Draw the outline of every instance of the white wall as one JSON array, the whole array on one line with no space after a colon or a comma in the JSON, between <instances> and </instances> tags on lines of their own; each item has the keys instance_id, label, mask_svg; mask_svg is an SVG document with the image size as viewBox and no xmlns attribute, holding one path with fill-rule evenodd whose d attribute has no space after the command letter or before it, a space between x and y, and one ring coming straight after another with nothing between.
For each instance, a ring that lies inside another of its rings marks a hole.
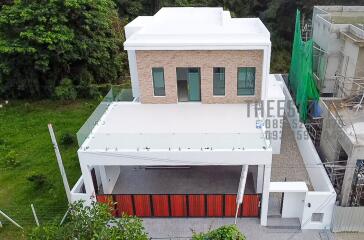
<instances>
[{"instance_id":1,"label":"white wall","mask_svg":"<svg viewBox=\"0 0 364 240\"><path fill-rule=\"evenodd\" d=\"M138 76L137 67L135 50L128 50L127 53L128 53L128 57L130 74L132 89L133 97L136 98L140 96L140 92Z\"/></svg>"},{"instance_id":2,"label":"white wall","mask_svg":"<svg viewBox=\"0 0 364 240\"><path fill-rule=\"evenodd\" d=\"M117 180L119 176L120 172L120 166L99 166L100 170L101 179L103 187L103 190L105 194L111 194Z\"/></svg>"},{"instance_id":3,"label":"white wall","mask_svg":"<svg viewBox=\"0 0 364 240\"><path fill-rule=\"evenodd\" d=\"M282 218L299 218L302 223L302 218L303 210L306 194L306 192L286 192L288 193L284 193L284 197L282 211Z\"/></svg>"},{"instance_id":4,"label":"white wall","mask_svg":"<svg viewBox=\"0 0 364 240\"><path fill-rule=\"evenodd\" d=\"M284 85L283 91L286 96L286 111L288 120L290 124L291 128L294 133L299 150L302 157L312 184L316 192L317 191L323 191L334 192L334 190L330 180L322 164L322 162L311 139L308 134L308 133L304 124L300 122L298 112L296 107L293 102L292 98L286 86Z\"/></svg>"},{"instance_id":5,"label":"white wall","mask_svg":"<svg viewBox=\"0 0 364 240\"><path fill-rule=\"evenodd\" d=\"M301 224L301 229L330 229L331 225L332 215L335 204L336 198L336 192L315 192L309 191L311 192L307 192L304 207ZM323 217L322 222L315 222L311 221L312 213L323 213Z\"/></svg>"},{"instance_id":6,"label":"white wall","mask_svg":"<svg viewBox=\"0 0 364 240\"><path fill-rule=\"evenodd\" d=\"M298 111L292 101L292 98L286 86L284 84L284 93L286 96L286 100L292 103L286 103L286 111L291 128L293 130L300 153L302 157L311 182L315 191L309 191L306 195L302 218L301 225L301 229L329 229L331 225L332 214L336 199L336 193L318 155L316 150L310 138L311 137L303 137L307 135L307 131L304 124L300 123ZM312 213L324 213L323 222L311 222Z\"/></svg>"}]
</instances>

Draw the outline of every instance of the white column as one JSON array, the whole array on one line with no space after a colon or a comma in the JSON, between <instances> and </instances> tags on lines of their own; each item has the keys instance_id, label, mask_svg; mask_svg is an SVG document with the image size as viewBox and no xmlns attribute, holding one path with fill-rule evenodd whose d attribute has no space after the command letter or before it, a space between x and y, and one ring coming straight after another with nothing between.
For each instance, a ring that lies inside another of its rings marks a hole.
<instances>
[{"instance_id":1,"label":"white column","mask_svg":"<svg viewBox=\"0 0 364 240\"><path fill-rule=\"evenodd\" d=\"M269 189L271 173L271 165L264 165L264 170L263 189L262 197L261 210L261 225L263 226L267 226L268 207L269 199Z\"/></svg>"},{"instance_id":2,"label":"white column","mask_svg":"<svg viewBox=\"0 0 364 240\"><path fill-rule=\"evenodd\" d=\"M100 175L102 186L103 192L106 194L110 194L108 185L109 185L109 183L106 172L105 166L101 165L99 167Z\"/></svg>"},{"instance_id":3,"label":"white column","mask_svg":"<svg viewBox=\"0 0 364 240\"><path fill-rule=\"evenodd\" d=\"M89 195L92 201L96 201L95 196L95 190L93 184L91 173L89 166L81 161L80 160L80 165L83 179L85 187L86 193L88 195Z\"/></svg>"},{"instance_id":4,"label":"white column","mask_svg":"<svg viewBox=\"0 0 364 240\"><path fill-rule=\"evenodd\" d=\"M258 166L257 174L256 189L257 193L262 193L263 189L263 185L264 169L264 165L258 165L257 168Z\"/></svg>"}]
</instances>

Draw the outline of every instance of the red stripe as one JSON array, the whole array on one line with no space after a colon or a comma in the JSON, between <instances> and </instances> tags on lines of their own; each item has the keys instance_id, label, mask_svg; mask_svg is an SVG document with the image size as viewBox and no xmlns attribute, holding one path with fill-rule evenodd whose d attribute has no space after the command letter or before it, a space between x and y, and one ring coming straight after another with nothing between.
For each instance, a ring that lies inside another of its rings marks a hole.
<instances>
[{"instance_id":1,"label":"red stripe","mask_svg":"<svg viewBox=\"0 0 364 240\"><path fill-rule=\"evenodd\" d=\"M117 216L117 211L115 209L115 204L114 206L112 195L96 195L96 200L101 203L107 204L109 207L111 211L111 213L113 216Z\"/></svg>"}]
</instances>

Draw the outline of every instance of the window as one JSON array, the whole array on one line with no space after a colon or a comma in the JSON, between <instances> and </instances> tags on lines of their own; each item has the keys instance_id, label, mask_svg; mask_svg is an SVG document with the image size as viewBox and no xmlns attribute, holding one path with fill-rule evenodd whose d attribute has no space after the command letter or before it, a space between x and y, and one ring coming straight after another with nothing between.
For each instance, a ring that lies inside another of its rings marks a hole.
<instances>
[{"instance_id":1,"label":"window","mask_svg":"<svg viewBox=\"0 0 364 240\"><path fill-rule=\"evenodd\" d=\"M153 85L154 89L154 96L165 96L165 85L164 76L164 72L163 68L152 68Z\"/></svg>"},{"instance_id":2,"label":"window","mask_svg":"<svg viewBox=\"0 0 364 240\"><path fill-rule=\"evenodd\" d=\"M219 96L224 95L225 95L225 68L217 67L215 68L213 68L213 95Z\"/></svg>"},{"instance_id":3,"label":"window","mask_svg":"<svg viewBox=\"0 0 364 240\"><path fill-rule=\"evenodd\" d=\"M241 96L246 95L254 95L255 91L255 67L240 67L238 68L237 79L237 95Z\"/></svg>"}]
</instances>

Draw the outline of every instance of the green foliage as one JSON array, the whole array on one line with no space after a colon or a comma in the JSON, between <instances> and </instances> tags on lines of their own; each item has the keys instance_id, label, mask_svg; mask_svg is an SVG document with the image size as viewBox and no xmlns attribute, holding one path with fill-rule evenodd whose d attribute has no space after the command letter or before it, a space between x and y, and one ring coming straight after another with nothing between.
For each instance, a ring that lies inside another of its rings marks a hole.
<instances>
[{"instance_id":1,"label":"green foliage","mask_svg":"<svg viewBox=\"0 0 364 240\"><path fill-rule=\"evenodd\" d=\"M49 184L49 183L46 176L44 174L40 173L31 173L27 178L28 181L32 182L36 190L41 190L50 185Z\"/></svg>"},{"instance_id":2,"label":"green foliage","mask_svg":"<svg viewBox=\"0 0 364 240\"><path fill-rule=\"evenodd\" d=\"M17 154L15 150L11 150L7 152L3 158L3 161L5 165L5 167L12 167L12 168L16 167L20 165L20 161L17 160Z\"/></svg>"},{"instance_id":3,"label":"green foliage","mask_svg":"<svg viewBox=\"0 0 364 240\"><path fill-rule=\"evenodd\" d=\"M244 235L240 232L236 225L229 225L227 226L223 226L214 230L210 231L206 233L194 233L192 239L195 240L244 240L246 239Z\"/></svg>"},{"instance_id":4,"label":"green foliage","mask_svg":"<svg viewBox=\"0 0 364 240\"><path fill-rule=\"evenodd\" d=\"M71 79L67 78L65 78L61 81L60 85L55 88L55 95L57 99L64 100L75 100L77 96L77 93L75 88L73 84Z\"/></svg>"},{"instance_id":5,"label":"green foliage","mask_svg":"<svg viewBox=\"0 0 364 240\"><path fill-rule=\"evenodd\" d=\"M61 137L61 144L65 146L69 146L74 144L75 142L75 138L72 134L68 133L64 133Z\"/></svg>"},{"instance_id":6,"label":"green foliage","mask_svg":"<svg viewBox=\"0 0 364 240\"><path fill-rule=\"evenodd\" d=\"M124 216L118 219L112 216L108 205L97 203L93 203L91 207L87 206L85 207L81 201L71 205L69 221L61 226L54 224L46 225L34 228L28 235L29 240L46 240L50 239L54 240L69 239L87 240L92 239L109 240L147 240L148 238L143 226L141 220L135 217Z\"/></svg>"},{"instance_id":7,"label":"green foliage","mask_svg":"<svg viewBox=\"0 0 364 240\"><path fill-rule=\"evenodd\" d=\"M118 31L121 25L113 0L86 0L78 1L72 0L36 1L18 0L12 4L3 6L0 12L0 90L0 95L14 97L48 97L53 95L55 89L60 83L62 79L68 78L73 80L72 85L78 85L82 81L78 79L83 72L89 70L87 80L81 80L89 84L91 76L98 83L112 82L117 81L125 67L126 57L122 47L123 39Z\"/></svg>"}]
</instances>

